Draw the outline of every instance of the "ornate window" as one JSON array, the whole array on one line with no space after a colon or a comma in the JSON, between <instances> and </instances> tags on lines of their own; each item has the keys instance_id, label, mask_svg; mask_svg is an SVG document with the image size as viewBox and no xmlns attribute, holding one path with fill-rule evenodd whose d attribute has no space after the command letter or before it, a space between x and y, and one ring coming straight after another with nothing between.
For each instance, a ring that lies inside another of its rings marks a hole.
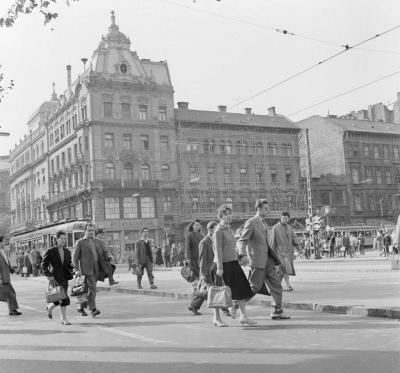
<instances>
[{"instance_id":1,"label":"ornate window","mask_svg":"<svg viewBox=\"0 0 400 373\"><path fill-rule=\"evenodd\" d=\"M120 217L120 213L119 198L117 197L105 197L105 218L108 219L119 219Z\"/></svg>"},{"instance_id":2,"label":"ornate window","mask_svg":"<svg viewBox=\"0 0 400 373\"><path fill-rule=\"evenodd\" d=\"M155 216L155 211L154 198L150 197L144 197L142 198L141 199L141 217L144 218L154 218Z\"/></svg>"},{"instance_id":3,"label":"ornate window","mask_svg":"<svg viewBox=\"0 0 400 373\"><path fill-rule=\"evenodd\" d=\"M133 168L132 164L128 163L124 165L124 180L128 182L132 181L133 179Z\"/></svg>"},{"instance_id":4,"label":"ornate window","mask_svg":"<svg viewBox=\"0 0 400 373\"><path fill-rule=\"evenodd\" d=\"M115 178L115 169L114 164L110 162L111 163L107 163L106 166L105 170L106 172L106 179L109 180L114 180Z\"/></svg>"},{"instance_id":5,"label":"ornate window","mask_svg":"<svg viewBox=\"0 0 400 373\"><path fill-rule=\"evenodd\" d=\"M150 169L149 165L145 164L144 163L141 167L141 176L142 180L150 180Z\"/></svg>"},{"instance_id":6,"label":"ornate window","mask_svg":"<svg viewBox=\"0 0 400 373\"><path fill-rule=\"evenodd\" d=\"M164 164L161 168L161 177L162 181L167 182L171 181L170 180L170 169L168 165Z\"/></svg>"},{"instance_id":7,"label":"ornate window","mask_svg":"<svg viewBox=\"0 0 400 373\"><path fill-rule=\"evenodd\" d=\"M133 197L124 197L123 200L123 214L124 218L138 218L137 205L137 199Z\"/></svg>"}]
</instances>

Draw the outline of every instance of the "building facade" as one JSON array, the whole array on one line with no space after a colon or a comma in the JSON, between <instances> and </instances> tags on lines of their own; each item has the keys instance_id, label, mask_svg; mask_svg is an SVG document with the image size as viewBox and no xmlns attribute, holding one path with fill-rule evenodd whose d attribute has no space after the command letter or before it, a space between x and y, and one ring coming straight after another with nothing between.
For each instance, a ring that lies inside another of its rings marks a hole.
<instances>
[{"instance_id":1,"label":"building facade","mask_svg":"<svg viewBox=\"0 0 400 373\"><path fill-rule=\"evenodd\" d=\"M328 117L314 116L297 123L300 128L308 128L313 181L313 207L331 206L337 210L329 217L331 225L368 224L373 225L379 225L383 223L392 223L397 219L400 203L400 125L395 123L377 122L362 120L337 118L333 116ZM303 140L300 145L303 149L305 145ZM302 151L302 155L307 153Z\"/></svg>"},{"instance_id":2,"label":"building facade","mask_svg":"<svg viewBox=\"0 0 400 373\"><path fill-rule=\"evenodd\" d=\"M118 29L113 12L107 36L103 37L88 66L84 65L84 72L72 82L71 67L67 66L67 90L58 97L53 94L52 101L41 105L52 107L49 111L41 111L40 124L10 155L14 191L13 208L14 217L12 232L20 231L46 223L71 218L92 220L97 226L105 229L108 242L113 249L124 249L132 245L138 238L140 229L145 226L149 228L151 236L159 241L179 224L175 128L174 124L173 89L166 61L156 62L140 58L130 48L130 40ZM43 142L44 156L40 153L40 162L32 163L32 149L41 148ZM40 199L42 203L40 210L34 210L35 203Z\"/></svg>"},{"instance_id":3,"label":"building facade","mask_svg":"<svg viewBox=\"0 0 400 373\"><path fill-rule=\"evenodd\" d=\"M271 212L270 219L271 223L277 220L282 210L290 211L293 218L304 219L306 215L304 184L300 182L299 169L298 128L286 117L276 114L275 108L269 108L269 115L254 115L249 107L244 114L226 112L226 106L219 106L217 111L190 110L187 102L180 102L175 112L175 116L179 172L181 208L183 224L197 217L204 221L216 220L216 208L224 202L232 205L234 217L234 225L238 226L255 213L254 204L257 198L267 198L270 202Z\"/></svg>"},{"instance_id":4,"label":"building facade","mask_svg":"<svg viewBox=\"0 0 400 373\"><path fill-rule=\"evenodd\" d=\"M11 206L10 197L10 179L9 160L9 156L0 156L0 235L3 236L9 232L11 222L10 215Z\"/></svg>"}]
</instances>

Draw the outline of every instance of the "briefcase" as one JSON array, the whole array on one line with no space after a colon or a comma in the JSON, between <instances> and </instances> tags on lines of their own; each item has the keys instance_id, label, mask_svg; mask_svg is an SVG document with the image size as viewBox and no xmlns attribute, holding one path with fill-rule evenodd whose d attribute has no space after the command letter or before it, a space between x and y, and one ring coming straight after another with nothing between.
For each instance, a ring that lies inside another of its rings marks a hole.
<instances>
[{"instance_id":1,"label":"briefcase","mask_svg":"<svg viewBox=\"0 0 400 373\"><path fill-rule=\"evenodd\" d=\"M2 284L1 286L0 284L0 301L5 302L7 302L9 298L10 290L10 288L9 287Z\"/></svg>"},{"instance_id":2,"label":"briefcase","mask_svg":"<svg viewBox=\"0 0 400 373\"><path fill-rule=\"evenodd\" d=\"M196 277L194 273L191 269L189 265L187 264L186 264L182 267L181 271L181 275L187 282L191 283L196 280Z\"/></svg>"},{"instance_id":3,"label":"briefcase","mask_svg":"<svg viewBox=\"0 0 400 373\"><path fill-rule=\"evenodd\" d=\"M45 294L46 296L46 302L48 303L52 303L61 301L67 298L68 297L63 287L59 286L55 280L51 279L49 283L48 289Z\"/></svg>"},{"instance_id":4,"label":"briefcase","mask_svg":"<svg viewBox=\"0 0 400 373\"><path fill-rule=\"evenodd\" d=\"M132 270L131 271L133 275L141 276L143 275L142 266L137 264L133 264L132 266Z\"/></svg>"},{"instance_id":5,"label":"briefcase","mask_svg":"<svg viewBox=\"0 0 400 373\"><path fill-rule=\"evenodd\" d=\"M74 280L73 287L72 285L71 292L71 296L73 297L82 295L88 293L88 285L87 285L85 276L76 276Z\"/></svg>"},{"instance_id":6,"label":"briefcase","mask_svg":"<svg viewBox=\"0 0 400 373\"><path fill-rule=\"evenodd\" d=\"M211 286L208 288L207 299L207 307L210 308L215 308L220 307L227 308L232 307L233 304L232 299L232 294L231 290L229 286L223 285L225 286Z\"/></svg>"}]
</instances>

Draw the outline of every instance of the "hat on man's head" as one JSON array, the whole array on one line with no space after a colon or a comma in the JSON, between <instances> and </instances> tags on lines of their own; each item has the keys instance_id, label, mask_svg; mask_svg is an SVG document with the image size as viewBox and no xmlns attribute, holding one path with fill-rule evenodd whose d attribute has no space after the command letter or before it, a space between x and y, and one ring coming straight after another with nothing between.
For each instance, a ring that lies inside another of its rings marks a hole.
<instances>
[{"instance_id":1,"label":"hat on man's head","mask_svg":"<svg viewBox=\"0 0 400 373\"><path fill-rule=\"evenodd\" d=\"M104 230L101 228L100 228L96 230L95 233L96 237L98 234L104 234Z\"/></svg>"}]
</instances>

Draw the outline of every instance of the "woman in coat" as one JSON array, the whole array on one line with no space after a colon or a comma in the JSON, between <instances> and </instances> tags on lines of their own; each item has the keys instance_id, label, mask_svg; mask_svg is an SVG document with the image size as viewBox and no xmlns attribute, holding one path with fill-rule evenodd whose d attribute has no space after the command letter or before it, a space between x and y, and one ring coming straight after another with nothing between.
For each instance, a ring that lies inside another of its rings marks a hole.
<instances>
[{"instance_id":1,"label":"woman in coat","mask_svg":"<svg viewBox=\"0 0 400 373\"><path fill-rule=\"evenodd\" d=\"M43 257L42 264L43 273L48 279L50 281L54 279L58 285L63 287L67 295L68 281L72 279L73 268L71 260L71 253L66 247L66 233L63 231L57 231L56 236L57 244L46 251ZM60 305L61 324L66 325L71 325L67 318L66 306L70 305L70 299L68 297L60 302L55 302L47 305L48 317L52 320L52 311L56 306Z\"/></svg>"}]
</instances>

